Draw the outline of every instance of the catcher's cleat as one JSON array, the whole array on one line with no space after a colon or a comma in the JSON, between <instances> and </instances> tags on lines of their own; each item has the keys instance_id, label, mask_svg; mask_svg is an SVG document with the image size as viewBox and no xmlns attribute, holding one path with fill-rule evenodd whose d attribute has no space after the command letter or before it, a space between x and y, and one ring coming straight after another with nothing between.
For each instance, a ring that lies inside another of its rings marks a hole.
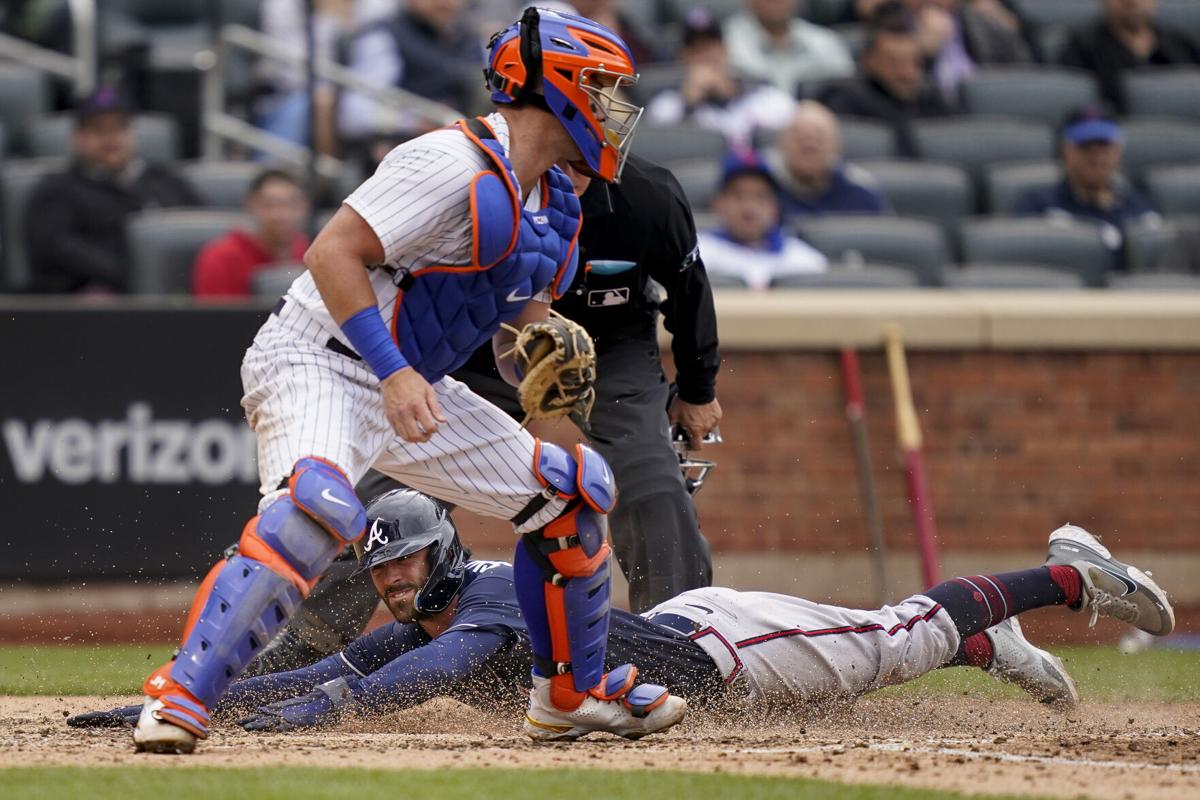
<instances>
[{"instance_id":1,"label":"catcher's cleat","mask_svg":"<svg viewBox=\"0 0 1200 800\"><path fill-rule=\"evenodd\" d=\"M1078 703L1079 697L1074 681L1059 658L1032 645L1024 636L1019 622L1016 617L1011 617L984 631L993 646L993 661L986 671L1000 681L1015 684L1039 701L1061 708L1069 708Z\"/></svg>"},{"instance_id":2,"label":"catcher's cleat","mask_svg":"<svg viewBox=\"0 0 1200 800\"><path fill-rule=\"evenodd\" d=\"M586 695L581 704L572 711L558 709L551 701L551 685L549 679L535 675L523 728L527 735L538 742L573 741L597 731L607 732L632 740L670 728L682 720L687 708L686 700L671 695L664 687L648 684L631 687L627 685L620 687L615 695L602 694L606 681Z\"/></svg>"},{"instance_id":3,"label":"catcher's cleat","mask_svg":"<svg viewBox=\"0 0 1200 800\"><path fill-rule=\"evenodd\" d=\"M1074 567L1081 576L1081 602L1078 611L1092 611L1090 626L1101 616L1112 617L1153 635L1163 636L1172 632L1175 622L1174 613L1166 594L1151 578L1150 574L1115 560L1097 538L1082 528L1067 524L1050 534L1046 566L1063 565Z\"/></svg>"},{"instance_id":4,"label":"catcher's cleat","mask_svg":"<svg viewBox=\"0 0 1200 800\"><path fill-rule=\"evenodd\" d=\"M145 752L161 754L188 754L194 751L198 735L174 723L163 711L166 706L163 700L147 696L133 733L133 738L137 752Z\"/></svg>"}]
</instances>

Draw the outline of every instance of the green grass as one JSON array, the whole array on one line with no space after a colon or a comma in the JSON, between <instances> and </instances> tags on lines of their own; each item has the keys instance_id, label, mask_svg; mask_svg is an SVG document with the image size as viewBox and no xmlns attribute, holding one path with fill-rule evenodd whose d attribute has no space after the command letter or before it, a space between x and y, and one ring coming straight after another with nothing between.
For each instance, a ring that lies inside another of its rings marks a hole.
<instances>
[{"instance_id":1,"label":"green grass","mask_svg":"<svg viewBox=\"0 0 1200 800\"><path fill-rule=\"evenodd\" d=\"M460 769L443 771L327 769L283 767L260 769L211 769L184 767L168 769L125 769L113 768L20 768L0 770L0 793L8 800L77 797L92 800L128 800L133 797L210 800L225 797L252 797L256 800L297 800L310 797L351 799L421 797L442 800L484 800L495 797L535 797L588 798L592 800L730 798L747 800L952 800L964 795L927 789L857 786L808 779L737 776L658 771Z\"/></svg>"},{"instance_id":2,"label":"green grass","mask_svg":"<svg viewBox=\"0 0 1200 800\"><path fill-rule=\"evenodd\" d=\"M1061 657L1076 683L1084 701L1123 701L1200 702L1200 653L1170 650L1150 650L1126 656L1111 647L1086 646L1050 648ZM1009 684L1002 684L979 670L964 668L936 670L906 685L883 690L884 694L915 694L933 692L941 694L966 694L982 698L1024 697L1024 692Z\"/></svg>"},{"instance_id":3,"label":"green grass","mask_svg":"<svg viewBox=\"0 0 1200 800\"><path fill-rule=\"evenodd\" d=\"M172 648L168 645L118 645L98 646L76 645L0 645L0 695L138 694L143 677L168 657ZM1126 657L1110 647L1080 646L1054 649L1064 659L1085 699L1099 701L1127 700L1200 702L1200 652L1152 650ZM1023 694L1013 686L1000 684L978 670L963 669L938 670L908 685L884 690L888 693L968 694L985 698L1019 697Z\"/></svg>"},{"instance_id":4,"label":"green grass","mask_svg":"<svg viewBox=\"0 0 1200 800\"><path fill-rule=\"evenodd\" d=\"M48 695L139 694L141 683L148 674L170 656L174 646L166 645L0 645L0 695Z\"/></svg>"}]
</instances>

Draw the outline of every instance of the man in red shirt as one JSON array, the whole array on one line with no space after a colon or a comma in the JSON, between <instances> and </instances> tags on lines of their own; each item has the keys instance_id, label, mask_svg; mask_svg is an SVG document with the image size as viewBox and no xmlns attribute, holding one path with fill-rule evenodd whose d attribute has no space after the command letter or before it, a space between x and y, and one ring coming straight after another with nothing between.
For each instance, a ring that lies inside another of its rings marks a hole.
<instances>
[{"instance_id":1,"label":"man in red shirt","mask_svg":"<svg viewBox=\"0 0 1200 800\"><path fill-rule=\"evenodd\" d=\"M212 297L251 296L253 275L264 269L283 264L300 264L309 242L301 226L308 212L306 198L296 178L283 170L267 169L257 176L251 185L245 200L246 211L254 221L254 231L236 229L207 244L197 257L193 272L193 293L197 296Z\"/></svg>"}]
</instances>

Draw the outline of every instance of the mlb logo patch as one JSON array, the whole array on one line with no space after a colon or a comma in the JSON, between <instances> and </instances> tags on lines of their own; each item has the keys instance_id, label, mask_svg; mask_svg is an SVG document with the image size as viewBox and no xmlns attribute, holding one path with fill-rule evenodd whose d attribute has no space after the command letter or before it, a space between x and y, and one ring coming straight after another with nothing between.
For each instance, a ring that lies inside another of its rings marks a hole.
<instances>
[{"instance_id":1,"label":"mlb logo patch","mask_svg":"<svg viewBox=\"0 0 1200 800\"><path fill-rule=\"evenodd\" d=\"M593 290L588 292L588 307L595 308L628 304L630 296L630 290L627 286L609 289Z\"/></svg>"}]
</instances>

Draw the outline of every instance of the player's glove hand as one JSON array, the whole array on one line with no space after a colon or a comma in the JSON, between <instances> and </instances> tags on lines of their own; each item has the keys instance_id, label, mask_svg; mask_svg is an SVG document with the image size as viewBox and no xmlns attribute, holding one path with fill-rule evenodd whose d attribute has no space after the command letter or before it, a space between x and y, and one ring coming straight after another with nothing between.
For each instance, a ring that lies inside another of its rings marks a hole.
<instances>
[{"instance_id":1,"label":"player's glove hand","mask_svg":"<svg viewBox=\"0 0 1200 800\"><path fill-rule=\"evenodd\" d=\"M259 707L255 713L238 720L238 724L245 730L253 732L283 732L328 724L333 721L344 711L357 707L349 682L344 678L338 678L319 686L312 692L303 696L280 701Z\"/></svg>"},{"instance_id":2,"label":"player's glove hand","mask_svg":"<svg viewBox=\"0 0 1200 800\"><path fill-rule=\"evenodd\" d=\"M548 320L528 324L521 331L514 331L517 340L511 353L521 379L518 389L518 396L526 416L523 425L533 419L547 419L568 416L585 431L595 398L596 364L595 350L591 337L581 325L551 310Z\"/></svg>"},{"instance_id":3,"label":"player's glove hand","mask_svg":"<svg viewBox=\"0 0 1200 800\"><path fill-rule=\"evenodd\" d=\"M78 714L67 718L66 723L69 727L82 728L116 728L136 725L142 710L142 704L118 707L107 711L97 711Z\"/></svg>"}]
</instances>

